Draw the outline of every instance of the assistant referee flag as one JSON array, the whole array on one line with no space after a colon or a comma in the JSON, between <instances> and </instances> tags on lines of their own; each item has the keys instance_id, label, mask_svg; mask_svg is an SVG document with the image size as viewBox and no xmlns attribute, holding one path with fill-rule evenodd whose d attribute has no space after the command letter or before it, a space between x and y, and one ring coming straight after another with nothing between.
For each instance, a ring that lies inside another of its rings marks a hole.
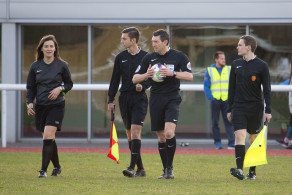
<instances>
[{"instance_id":1,"label":"assistant referee flag","mask_svg":"<svg viewBox=\"0 0 292 195\"><path fill-rule=\"evenodd\" d=\"M118 165L119 163L119 152L118 139L116 129L114 123L114 114L112 111L111 116L111 124L110 141L110 150L107 156L117 162Z\"/></svg>"},{"instance_id":2,"label":"assistant referee flag","mask_svg":"<svg viewBox=\"0 0 292 195\"><path fill-rule=\"evenodd\" d=\"M266 151L265 134L267 127L267 123L266 121L263 128L261 131L258 135L245 154L244 163L243 167L248 167L262 165L267 164Z\"/></svg>"}]
</instances>

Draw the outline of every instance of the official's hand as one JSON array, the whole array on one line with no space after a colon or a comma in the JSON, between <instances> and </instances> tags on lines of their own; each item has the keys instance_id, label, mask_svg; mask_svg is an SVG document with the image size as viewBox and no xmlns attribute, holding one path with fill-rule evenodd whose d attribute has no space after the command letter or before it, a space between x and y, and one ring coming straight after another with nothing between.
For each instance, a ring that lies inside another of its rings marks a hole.
<instances>
[{"instance_id":1,"label":"official's hand","mask_svg":"<svg viewBox=\"0 0 292 195\"><path fill-rule=\"evenodd\" d=\"M136 84L136 90L137 92L141 92L143 88L141 84Z\"/></svg>"},{"instance_id":2,"label":"official's hand","mask_svg":"<svg viewBox=\"0 0 292 195\"><path fill-rule=\"evenodd\" d=\"M29 103L31 104L28 104L27 109L27 114L30 115L35 115L35 111L33 109L34 106L33 103Z\"/></svg>"},{"instance_id":3,"label":"official's hand","mask_svg":"<svg viewBox=\"0 0 292 195\"><path fill-rule=\"evenodd\" d=\"M231 112L227 113L227 118L230 123L231 121Z\"/></svg>"},{"instance_id":4,"label":"official's hand","mask_svg":"<svg viewBox=\"0 0 292 195\"><path fill-rule=\"evenodd\" d=\"M48 97L49 99L53 101L54 99L55 101L61 92L61 88L59 87L57 87L51 91L50 92L49 96Z\"/></svg>"},{"instance_id":5,"label":"official's hand","mask_svg":"<svg viewBox=\"0 0 292 195\"><path fill-rule=\"evenodd\" d=\"M150 63L146 73L145 74L146 79L151 78L153 78L155 72L152 68L151 70L151 65Z\"/></svg>"},{"instance_id":6,"label":"official's hand","mask_svg":"<svg viewBox=\"0 0 292 195\"><path fill-rule=\"evenodd\" d=\"M269 123L272 117L272 115L267 113L265 113L264 116L264 121L267 121Z\"/></svg>"},{"instance_id":7,"label":"official's hand","mask_svg":"<svg viewBox=\"0 0 292 195\"><path fill-rule=\"evenodd\" d=\"M173 71L171 70L170 69L164 62L164 67L159 70L160 75L163 76L173 76Z\"/></svg>"},{"instance_id":8,"label":"official's hand","mask_svg":"<svg viewBox=\"0 0 292 195\"><path fill-rule=\"evenodd\" d=\"M115 105L112 103L108 103L108 109L109 113L113 112L114 114L115 110Z\"/></svg>"}]
</instances>

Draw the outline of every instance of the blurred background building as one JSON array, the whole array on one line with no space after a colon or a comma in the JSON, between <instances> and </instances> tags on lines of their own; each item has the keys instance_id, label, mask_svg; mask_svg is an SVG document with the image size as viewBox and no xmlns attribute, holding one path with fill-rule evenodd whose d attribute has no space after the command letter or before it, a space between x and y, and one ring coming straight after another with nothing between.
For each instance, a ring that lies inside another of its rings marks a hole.
<instances>
[{"instance_id":1,"label":"blurred background building","mask_svg":"<svg viewBox=\"0 0 292 195\"><path fill-rule=\"evenodd\" d=\"M153 31L162 28L168 29L171 35L171 47L182 51L188 55L192 65L195 84L202 84L206 67L213 63L212 56L215 51L220 50L225 51L227 64L238 58L236 48L239 37L245 34L254 35L258 41L258 48L255 54L269 64L272 84L277 84L288 78L290 73L288 64L292 57L292 2L288 0L249 0L245 1L233 0L220 1L216 0L186 0L182 1L172 0L128 0L124 1L110 0L0 0L0 66L1 75L0 79L2 83L19 84L25 84L31 63L35 60L35 49L41 37L48 34L54 34L59 42L61 57L69 63L74 84L90 84L109 83L115 57L123 48L120 44L121 30L132 25L138 27L142 33L140 47L147 51L152 52L151 40ZM66 111L62 132L56 136L69 140L77 139L87 141L98 138L108 137L110 126L107 110L107 91L92 92L82 91L71 91L66 97ZM180 120L177 130L177 137L200 138L211 138L210 123L210 108L203 91L195 92L182 91L182 101ZM9 91L8 96L8 142L22 141L41 137L34 127L34 118L26 116L25 91ZM273 118L269 130L269 138L283 137L287 128L289 113L288 106L287 93L273 92L272 97L272 110ZM120 137L125 137L121 116L117 113L116 124ZM150 119L148 114L143 131L143 137L152 137L150 129ZM225 132L222 124L221 131Z\"/></svg>"}]
</instances>

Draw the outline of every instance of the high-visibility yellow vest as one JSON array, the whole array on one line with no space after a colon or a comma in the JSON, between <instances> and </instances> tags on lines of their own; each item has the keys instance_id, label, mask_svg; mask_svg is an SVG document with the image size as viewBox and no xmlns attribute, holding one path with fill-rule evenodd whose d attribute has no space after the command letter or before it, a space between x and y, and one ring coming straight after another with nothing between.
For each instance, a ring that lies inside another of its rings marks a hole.
<instances>
[{"instance_id":1,"label":"high-visibility yellow vest","mask_svg":"<svg viewBox=\"0 0 292 195\"><path fill-rule=\"evenodd\" d=\"M225 101L228 99L228 90L229 84L230 66L225 65L222 69L221 76L219 73L216 67L208 67L208 73L210 77L211 85L210 89L212 94L215 99Z\"/></svg>"}]
</instances>

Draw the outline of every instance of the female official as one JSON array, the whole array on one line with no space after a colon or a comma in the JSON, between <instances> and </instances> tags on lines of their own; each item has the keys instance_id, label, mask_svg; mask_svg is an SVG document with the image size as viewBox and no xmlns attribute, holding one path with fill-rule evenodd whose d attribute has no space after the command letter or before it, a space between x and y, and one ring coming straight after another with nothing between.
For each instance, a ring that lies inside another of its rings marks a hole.
<instances>
[{"instance_id":1,"label":"female official","mask_svg":"<svg viewBox=\"0 0 292 195\"><path fill-rule=\"evenodd\" d=\"M61 168L59 161L57 147L55 140L55 135L56 131L60 131L65 110L65 99L64 95L72 88L73 84L67 62L62 60L59 55L59 47L54 35L45 35L40 41L36 50L36 61L31 64L27 80L27 111L28 115L35 115L36 129L42 133L43 137L42 162L42 166L39 172L39 178L47 177L47 168L51 160L54 166L51 176L58 176L61 172ZM34 99L36 99L34 107Z\"/></svg>"}]
</instances>

